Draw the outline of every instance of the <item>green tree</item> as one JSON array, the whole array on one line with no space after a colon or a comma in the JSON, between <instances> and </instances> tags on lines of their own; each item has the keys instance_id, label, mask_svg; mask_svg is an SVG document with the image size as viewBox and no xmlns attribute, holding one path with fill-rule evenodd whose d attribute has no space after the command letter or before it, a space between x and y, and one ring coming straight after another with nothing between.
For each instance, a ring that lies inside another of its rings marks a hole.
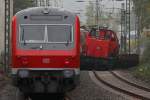
<instances>
[{"instance_id":1,"label":"green tree","mask_svg":"<svg viewBox=\"0 0 150 100\"><path fill-rule=\"evenodd\" d=\"M139 19L141 26L141 30L145 27L149 27L150 25L150 0L133 0L134 5L135 9L135 11L136 15L140 18Z\"/></svg>"},{"instance_id":2,"label":"green tree","mask_svg":"<svg viewBox=\"0 0 150 100\"><path fill-rule=\"evenodd\" d=\"M21 10L26 8L35 6L35 0L14 0L14 13L15 13Z\"/></svg>"}]
</instances>

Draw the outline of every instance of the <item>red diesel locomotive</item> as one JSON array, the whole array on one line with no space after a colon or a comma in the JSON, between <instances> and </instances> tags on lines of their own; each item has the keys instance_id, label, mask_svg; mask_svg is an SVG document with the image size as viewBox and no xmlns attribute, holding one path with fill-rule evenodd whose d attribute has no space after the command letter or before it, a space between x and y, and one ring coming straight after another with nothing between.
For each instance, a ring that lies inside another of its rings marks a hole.
<instances>
[{"instance_id":1,"label":"red diesel locomotive","mask_svg":"<svg viewBox=\"0 0 150 100\"><path fill-rule=\"evenodd\" d=\"M92 28L90 32L89 32L84 36L86 36L85 39L86 40L84 46L82 46L82 55L86 57L86 58L90 58L91 60L89 61L93 62L96 62L98 64L108 64L112 65L115 58L117 58L119 54L119 43L116 33L111 30L105 29L101 29L97 30L94 28ZM82 33L83 35L83 32Z\"/></svg>"},{"instance_id":2,"label":"red diesel locomotive","mask_svg":"<svg viewBox=\"0 0 150 100\"><path fill-rule=\"evenodd\" d=\"M38 7L34 7L36 8L31 8L23 10L19 12L13 17L12 22L12 38L11 47L12 45L11 54L11 71L13 79L14 84L25 94L46 93L63 93L72 90L75 86L79 84L80 67L80 25L78 16L70 12L63 10L54 8Z\"/></svg>"}]
</instances>

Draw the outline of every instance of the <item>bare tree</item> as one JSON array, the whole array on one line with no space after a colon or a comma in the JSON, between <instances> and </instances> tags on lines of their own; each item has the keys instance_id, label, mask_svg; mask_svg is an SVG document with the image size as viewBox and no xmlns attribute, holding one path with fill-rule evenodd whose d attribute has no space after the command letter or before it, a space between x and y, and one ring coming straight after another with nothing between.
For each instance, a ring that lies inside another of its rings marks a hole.
<instances>
[{"instance_id":1,"label":"bare tree","mask_svg":"<svg viewBox=\"0 0 150 100\"><path fill-rule=\"evenodd\" d=\"M95 5L90 1L89 0L89 4L86 8L86 15L87 17L86 24L90 26L92 25L96 25L95 20L96 11L95 10Z\"/></svg>"}]
</instances>

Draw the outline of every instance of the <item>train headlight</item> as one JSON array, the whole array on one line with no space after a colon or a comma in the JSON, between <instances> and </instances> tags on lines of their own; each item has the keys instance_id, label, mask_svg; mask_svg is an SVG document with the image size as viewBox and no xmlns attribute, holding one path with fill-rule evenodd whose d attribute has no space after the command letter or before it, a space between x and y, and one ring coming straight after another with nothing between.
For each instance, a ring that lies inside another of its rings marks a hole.
<instances>
[{"instance_id":1,"label":"train headlight","mask_svg":"<svg viewBox=\"0 0 150 100\"><path fill-rule=\"evenodd\" d=\"M65 61L65 63L67 66L70 62L69 61Z\"/></svg>"},{"instance_id":2,"label":"train headlight","mask_svg":"<svg viewBox=\"0 0 150 100\"><path fill-rule=\"evenodd\" d=\"M18 76L21 78L25 78L29 77L29 71L27 70L19 70L18 72Z\"/></svg>"},{"instance_id":3,"label":"train headlight","mask_svg":"<svg viewBox=\"0 0 150 100\"><path fill-rule=\"evenodd\" d=\"M72 70L65 70L64 69L63 74L65 78L70 78L74 75L74 71Z\"/></svg>"}]
</instances>

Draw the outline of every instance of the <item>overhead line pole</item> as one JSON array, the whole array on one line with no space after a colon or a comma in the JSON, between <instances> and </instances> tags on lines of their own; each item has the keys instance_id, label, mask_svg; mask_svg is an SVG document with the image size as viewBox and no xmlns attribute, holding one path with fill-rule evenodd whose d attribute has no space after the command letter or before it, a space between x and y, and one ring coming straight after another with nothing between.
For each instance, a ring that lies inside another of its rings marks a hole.
<instances>
[{"instance_id":1,"label":"overhead line pole","mask_svg":"<svg viewBox=\"0 0 150 100\"><path fill-rule=\"evenodd\" d=\"M131 30L131 26L130 28L131 24L130 22L132 21L130 21L131 17L131 10L130 12L131 8L131 0L129 0L129 4L128 7L129 5L128 11L129 9L129 17L128 15L129 19L129 55L131 52L131 32L130 34Z\"/></svg>"},{"instance_id":2,"label":"overhead line pole","mask_svg":"<svg viewBox=\"0 0 150 100\"><path fill-rule=\"evenodd\" d=\"M125 35L126 31L126 19L125 21L126 12L124 7L125 7L124 3L122 3L121 14L121 53L125 53L126 39L126 33Z\"/></svg>"},{"instance_id":3,"label":"overhead line pole","mask_svg":"<svg viewBox=\"0 0 150 100\"><path fill-rule=\"evenodd\" d=\"M7 73L9 73L9 69L10 59L10 14L11 16L10 11L10 0L5 0L5 25L4 40L4 71Z\"/></svg>"},{"instance_id":4,"label":"overhead line pole","mask_svg":"<svg viewBox=\"0 0 150 100\"><path fill-rule=\"evenodd\" d=\"M143 14L142 16L143 12L143 9L142 11L143 5L143 0L141 0L138 2L140 5L140 7L138 13L139 13L138 16L138 23L137 21L138 25L138 30L137 34L138 38L137 36L138 40L137 39L138 43L137 42L138 46L137 49L138 47L137 53L140 54L141 53L140 46L140 40L142 29L142 18Z\"/></svg>"},{"instance_id":5,"label":"overhead line pole","mask_svg":"<svg viewBox=\"0 0 150 100\"><path fill-rule=\"evenodd\" d=\"M96 20L95 21L97 22L95 22L98 27L99 21L99 6L98 8L99 4L98 5L99 2L100 1L96 0Z\"/></svg>"},{"instance_id":6,"label":"overhead line pole","mask_svg":"<svg viewBox=\"0 0 150 100\"><path fill-rule=\"evenodd\" d=\"M124 33L125 37L124 38L125 38L125 44L124 44L124 49L126 54L127 53L130 54L131 53L131 40L130 40L130 36L132 36L130 35L130 31L131 29L130 29L130 24L132 24L130 23L130 7L131 5L130 4L131 4L131 0L126 0L126 14L125 15L126 15L125 20L126 20L126 26L125 26L125 30L126 30L125 34ZM127 38L127 35L128 35L128 38ZM128 39L128 41L127 40ZM127 43L127 42L129 42ZM128 47L128 48L127 48Z\"/></svg>"}]
</instances>

